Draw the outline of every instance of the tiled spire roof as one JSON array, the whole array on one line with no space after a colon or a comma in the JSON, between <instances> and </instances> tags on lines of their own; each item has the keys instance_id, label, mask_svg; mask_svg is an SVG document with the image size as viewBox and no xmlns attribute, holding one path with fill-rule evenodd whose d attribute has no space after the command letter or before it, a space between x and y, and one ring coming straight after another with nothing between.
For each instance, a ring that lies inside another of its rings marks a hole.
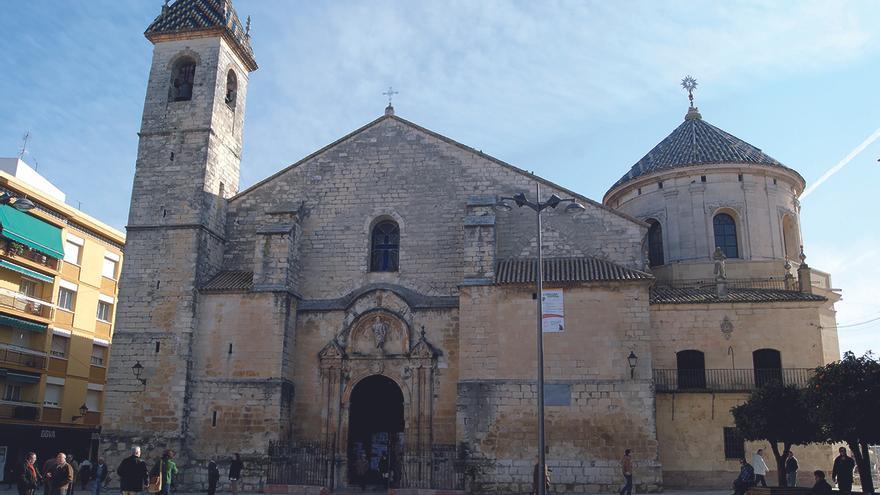
<instances>
[{"instance_id":1,"label":"tiled spire roof","mask_svg":"<svg viewBox=\"0 0 880 495\"><path fill-rule=\"evenodd\" d=\"M160 14L150 25L145 32L145 37L154 42L164 39L171 35L185 33L210 32L224 35L237 51L251 71L257 68L250 42L248 31L242 24L230 0L177 0L172 4L164 6Z\"/></svg>"},{"instance_id":2,"label":"tiled spire roof","mask_svg":"<svg viewBox=\"0 0 880 495\"><path fill-rule=\"evenodd\" d=\"M682 124L658 144L631 168L632 169L613 185L612 189L639 177L657 172L690 166L710 164L740 164L779 167L798 174L766 154L756 147L704 121L696 108L691 108Z\"/></svg>"}]
</instances>

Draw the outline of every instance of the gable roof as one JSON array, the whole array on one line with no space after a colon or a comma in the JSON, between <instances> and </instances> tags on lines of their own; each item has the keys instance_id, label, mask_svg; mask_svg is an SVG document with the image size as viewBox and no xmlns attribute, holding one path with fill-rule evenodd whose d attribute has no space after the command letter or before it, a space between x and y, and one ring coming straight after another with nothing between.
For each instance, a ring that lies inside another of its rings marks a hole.
<instances>
[{"instance_id":1,"label":"gable roof","mask_svg":"<svg viewBox=\"0 0 880 495\"><path fill-rule=\"evenodd\" d=\"M512 165L499 159L468 146L395 115L393 113L388 113L314 152L245 189L229 199L230 202L234 201L291 170L301 165L365 131L387 120L392 120L410 127L439 140L490 161L507 169L528 177L548 187L558 190L594 207L611 213L642 226L648 227L648 224L643 221L598 202L544 178Z\"/></svg>"},{"instance_id":2,"label":"gable roof","mask_svg":"<svg viewBox=\"0 0 880 495\"><path fill-rule=\"evenodd\" d=\"M636 281L643 280L650 281L655 278L649 273L628 268L605 260L601 260L593 257L578 257L576 258L551 258L543 260L543 267L542 278L545 283L573 283L603 281ZM495 284L517 284L534 283L536 278L537 259L532 258L524 259L510 259L495 262Z\"/></svg>"},{"instance_id":3,"label":"gable roof","mask_svg":"<svg viewBox=\"0 0 880 495\"><path fill-rule=\"evenodd\" d=\"M173 4L163 6L162 11L150 25L144 33L147 38L154 43L168 38L172 35L184 33L198 33L219 34L226 37L251 71L256 70L257 66L250 43L250 37L240 20L230 0L177 0Z\"/></svg>"},{"instance_id":4,"label":"gable roof","mask_svg":"<svg viewBox=\"0 0 880 495\"><path fill-rule=\"evenodd\" d=\"M716 164L736 164L770 166L780 168L790 172L803 179L797 172L787 167L758 148L704 121L696 108L692 108L685 117L685 121L681 124L642 158L608 190L610 191L636 178L657 172L699 165Z\"/></svg>"}]
</instances>

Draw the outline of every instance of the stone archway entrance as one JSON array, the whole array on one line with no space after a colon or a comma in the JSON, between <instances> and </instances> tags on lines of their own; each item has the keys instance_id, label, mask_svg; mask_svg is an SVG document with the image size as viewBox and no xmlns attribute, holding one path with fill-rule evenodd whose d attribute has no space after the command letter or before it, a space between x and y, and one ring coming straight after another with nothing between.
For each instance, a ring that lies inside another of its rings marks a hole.
<instances>
[{"instance_id":1,"label":"stone archway entrance","mask_svg":"<svg viewBox=\"0 0 880 495\"><path fill-rule=\"evenodd\" d=\"M387 469L392 475L392 480L400 479L396 474L396 461L404 443L405 420L404 415L404 397L399 387L393 380L381 375L371 375L359 381L352 390L349 417L347 454L349 462L348 485L372 485L383 486L387 482L382 476L382 471Z\"/></svg>"}]
</instances>

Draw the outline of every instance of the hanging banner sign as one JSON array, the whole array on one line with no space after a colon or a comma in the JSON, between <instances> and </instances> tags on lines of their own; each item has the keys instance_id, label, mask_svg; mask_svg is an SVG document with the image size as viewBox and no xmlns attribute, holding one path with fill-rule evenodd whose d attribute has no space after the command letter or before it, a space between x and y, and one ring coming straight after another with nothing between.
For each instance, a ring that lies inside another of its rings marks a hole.
<instances>
[{"instance_id":1,"label":"hanging banner sign","mask_svg":"<svg viewBox=\"0 0 880 495\"><path fill-rule=\"evenodd\" d=\"M543 290L542 303L543 303L542 328L544 333L550 333L563 332L565 325L564 318L563 289L550 289Z\"/></svg>"}]
</instances>

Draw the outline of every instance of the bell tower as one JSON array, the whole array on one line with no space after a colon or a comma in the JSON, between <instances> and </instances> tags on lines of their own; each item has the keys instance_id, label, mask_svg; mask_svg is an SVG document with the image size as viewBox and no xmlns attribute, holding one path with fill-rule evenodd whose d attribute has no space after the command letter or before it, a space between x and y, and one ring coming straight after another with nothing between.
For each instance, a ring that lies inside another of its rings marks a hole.
<instances>
[{"instance_id":1,"label":"bell tower","mask_svg":"<svg viewBox=\"0 0 880 495\"><path fill-rule=\"evenodd\" d=\"M142 119L127 230L126 259L121 276L116 326L105 394L102 442L112 466L133 444L142 446L147 456L164 447L176 450L183 464L188 463L189 413L193 410L191 384L192 350L199 285L218 270L224 253L226 200L238 192L242 134L249 72L258 69L250 46L249 21L243 26L229 0L178 0L170 5L166 4L144 34L154 47Z\"/></svg>"}]
</instances>

